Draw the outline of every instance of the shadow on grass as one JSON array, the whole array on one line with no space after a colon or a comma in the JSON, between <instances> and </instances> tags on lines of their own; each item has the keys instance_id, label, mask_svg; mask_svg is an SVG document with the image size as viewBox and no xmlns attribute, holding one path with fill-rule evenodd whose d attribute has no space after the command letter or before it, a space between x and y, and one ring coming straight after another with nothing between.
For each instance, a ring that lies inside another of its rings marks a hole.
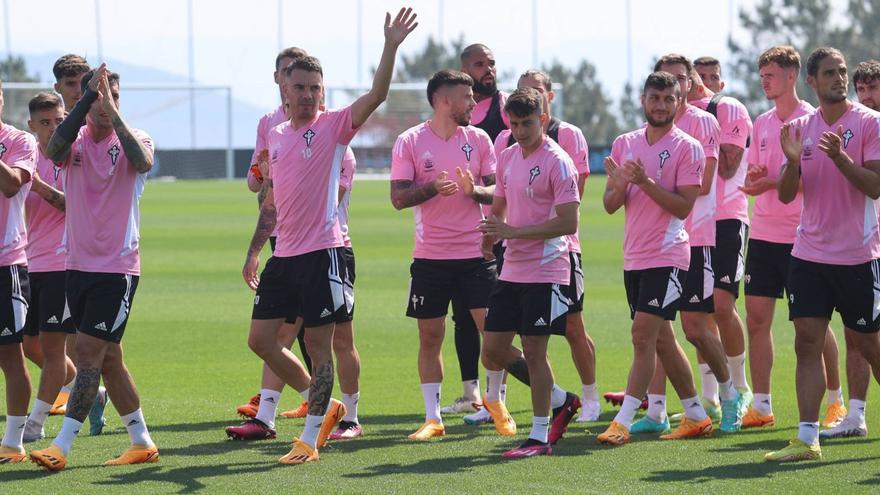
<instances>
[{"instance_id":1,"label":"shadow on grass","mask_svg":"<svg viewBox=\"0 0 880 495\"><path fill-rule=\"evenodd\" d=\"M729 480L747 480L769 478L778 473L807 472L811 470L847 465L855 463L876 463L880 456L825 461L790 463L774 463L762 462L761 458L757 452L755 461L735 464L689 469L675 469L655 471L644 477L640 480L647 482L667 482L678 483L683 482L700 483ZM880 475L873 480L867 480L865 482L880 483ZM778 442L774 442L778 448Z\"/></svg>"},{"instance_id":2,"label":"shadow on grass","mask_svg":"<svg viewBox=\"0 0 880 495\"><path fill-rule=\"evenodd\" d=\"M166 470L162 465L156 465L121 473L111 473L106 480L95 481L94 485L133 487L144 482L150 482L167 483L175 485L178 489L177 493L193 493L207 488L202 480L223 476L245 475L266 472L285 467L275 463L256 462L252 463L220 464L205 466L190 466L170 469Z\"/></svg>"},{"instance_id":3,"label":"shadow on grass","mask_svg":"<svg viewBox=\"0 0 880 495\"><path fill-rule=\"evenodd\" d=\"M228 420L224 421L215 421L196 423L179 423L167 424L149 425L150 431L182 433L215 430L222 432L225 427L237 425L243 420L239 418L232 417Z\"/></svg>"},{"instance_id":4,"label":"shadow on grass","mask_svg":"<svg viewBox=\"0 0 880 495\"><path fill-rule=\"evenodd\" d=\"M710 449L709 452L720 453L753 452L760 454L785 447L786 443L776 438L770 438L759 441L732 444L722 447ZM877 442L877 439L850 438L848 439L839 439L823 442L823 446L842 446L852 444L865 445ZM739 435L735 433L734 437Z\"/></svg>"}]
</instances>

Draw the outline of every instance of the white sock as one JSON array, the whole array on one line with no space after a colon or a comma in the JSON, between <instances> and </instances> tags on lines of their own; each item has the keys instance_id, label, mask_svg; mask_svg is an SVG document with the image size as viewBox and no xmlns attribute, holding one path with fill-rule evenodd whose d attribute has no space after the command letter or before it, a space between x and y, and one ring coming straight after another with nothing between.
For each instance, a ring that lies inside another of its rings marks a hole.
<instances>
[{"instance_id":1,"label":"white sock","mask_svg":"<svg viewBox=\"0 0 880 495\"><path fill-rule=\"evenodd\" d=\"M594 383L589 385L587 384L582 384L582 397L584 402L591 401L598 402L599 400L597 385L598 384Z\"/></svg>"},{"instance_id":2,"label":"white sock","mask_svg":"<svg viewBox=\"0 0 880 495\"><path fill-rule=\"evenodd\" d=\"M701 421L707 418L707 414L698 397L694 395L694 397L683 399L681 400L685 416L690 419L696 421Z\"/></svg>"},{"instance_id":3,"label":"white sock","mask_svg":"<svg viewBox=\"0 0 880 495\"><path fill-rule=\"evenodd\" d=\"M505 383L502 383L500 390L500 401L506 404L506 393L507 387Z\"/></svg>"},{"instance_id":4,"label":"white sock","mask_svg":"<svg viewBox=\"0 0 880 495\"><path fill-rule=\"evenodd\" d=\"M718 403L718 382L714 374L707 363L700 363L699 365L702 394L702 397L714 403Z\"/></svg>"},{"instance_id":5,"label":"white sock","mask_svg":"<svg viewBox=\"0 0 880 495\"><path fill-rule=\"evenodd\" d=\"M859 400L851 399L849 402L849 409L848 416L855 419L859 420L860 425L861 424L865 423L865 414L866 402Z\"/></svg>"},{"instance_id":6,"label":"white sock","mask_svg":"<svg viewBox=\"0 0 880 495\"><path fill-rule=\"evenodd\" d=\"M531 431L529 437L531 439L537 440L543 443L547 443L549 430L550 416L544 417L533 416Z\"/></svg>"},{"instance_id":7,"label":"white sock","mask_svg":"<svg viewBox=\"0 0 880 495\"><path fill-rule=\"evenodd\" d=\"M51 408L52 404L47 403L36 398L31 412L29 416L29 421L41 427L43 426Z\"/></svg>"},{"instance_id":8,"label":"white sock","mask_svg":"<svg viewBox=\"0 0 880 495\"><path fill-rule=\"evenodd\" d=\"M421 385L425 410L425 415L426 421L433 420L443 423L440 414L440 405L441 383L426 383Z\"/></svg>"},{"instance_id":9,"label":"white sock","mask_svg":"<svg viewBox=\"0 0 880 495\"><path fill-rule=\"evenodd\" d=\"M564 405L567 397L567 394L565 390L561 389L558 385L554 384L551 393L551 409L555 409Z\"/></svg>"},{"instance_id":10,"label":"white sock","mask_svg":"<svg viewBox=\"0 0 880 495\"><path fill-rule=\"evenodd\" d=\"M148 432L146 423L143 416L142 410L140 408L135 411L127 415L121 417L123 423L128 431L132 444L153 447L154 444Z\"/></svg>"},{"instance_id":11,"label":"white sock","mask_svg":"<svg viewBox=\"0 0 880 495\"><path fill-rule=\"evenodd\" d=\"M309 392L310 388L308 387L307 387L302 391L298 392L301 396L303 400L303 401L308 402L309 396Z\"/></svg>"},{"instance_id":12,"label":"white sock","mask_svg":"<svg viewBox=\"0 0 880 495\"><path fill-rule=\"evenodd\" d=\"M342 420L347 422L358 423L358 404L360 395L358 391L353 394L342 394L342 402L345 407L346 413Z\"/></svg>"},{"instance_id":13,"label":"white sock","mask_svg":"<svg viewBox=\"0 0 880 495\"><path fill-rule=\"evenodd\" d=\"M641 406L642 400L626 394L620 409L617 415L615 416L614 421L618 422L629 430L631 428L634 417Z\"/></svg>"},{"instance_id":14,"label":"white sock","mask_svg":"<svg viewBox=\"0 0 880 495\"><path fill-rule=\"evenodd\" d=\"M324 419L324 415L316 416L318 415L307 415L302 435L300 436L300 440L313 448L316 448L317 438Z\"/></svg>"},{"instance_id":15,"label":"white sock","mask_svg":"<svg viewBox=\"0 0 880 495\"><path fill-rule=\"evenodd\" d=\"M52 443L61 449L65 456L68 455L72 447L72 444L76 436L79 432L83 423L69 417L64 417L61 430Z\"/></svg>"},{"instance_id":16,"label":"white sock","mask_svg":"<svg viewBox=\"0 0 880 495\"><path fill-rule=\"evenodd\" d=\"M735 400L737 396L737 391L733 384L733 380L729 379L727 382L719 383L718 382L720 399L723 401L730 400Z\"/></svg>"},{"instance_id":17,"label":"white sock","mask_svg":"<svg viewBox=\"0 0 880 495\"><path fill-rule=\"evenodd\" d=\"M75 382L75 377L67 384L63 385L60 391L61 392L70 394L69 393L71 392Z\"/></svg>"},{"instance_id":18,"label":"white sock","mask_svg":"<svg viewBox=\"0 0 880 495\"><path fill-rule=\"evenodd\" d=\"M467 399L473 400L477 400L480 398L480 394L479 379L462 381L463 389L463 396Z\"/></svg>"},{"instance_id":19,"label":"white sock","mask_svg":"<svg viewBox=\"0 0 880 495\"><path fill-rule=\"evenodd\" d=\"M14 416L6 415L6 428L4 437L0 443L4 446L19 449L23 448L23 436L25 423L27 422L27 416Z\"/></svg>"},{"instance_id":20,"label":"white sock","mask_svg":"<svg viewBox=\"0 0 880 495\"><path fill-rule=\"evenodd\" d=\"M766 416L772 414L772 403L771 394L765 394L755 393L753 402L751 407L763 416Z\"/></svg>"},{"instance_id":21,"label":"white sock","mask_svg":"<svg viewBox=\"0 0 880 495\"><path fill-rule=\"evenodd\" d=\"M807 444L808 445L815 445L819 443L819 422L799 422L798 439Z\"/></svg>"},{"instance_id":22,"label":"white sock","mask_svg":"<svg viewBox=\"0 0 880 495\"><path fill-rule=\"evenodd\" d=\"M281 392L269 389L261 389L260 394L260 401L257 414L256 419L264 423L270 428L275 429L275 421L279 400L280 400Z\"/></svg>"},{"instance_id":23,"label":"white sock","mask_svg":"<svg viewBox=\"0 0 880 495\"><path fill-rule=\"evenodd\" d=\"M840 402L842 403L842 390L843 389L839 388L835 390L828 389L827 394L827 405L829 406L835 403Z\"/></svg>"},{"instance_id":24,"label":"white sock","mask_svg":"<svg viewBox=\"0 0 880 495\"><path fill-rule=\"evenodd\" d=\"M737 356L728 356L728 368L735 387L739 389L750 389L746 379L745 362L746 358L746 354L744 353Z\"/></svg>"},{"instance_id":25,"label":"white sock","mask_svg":"<svg viewBox=\"0 0 880 495\"><path fill-rule=\"evenodd\" d=\"M647 412L647 416L657 422L661 423L665 420L667 415L666 406L666 396L659 394L648 394L648 398L649 406Z\"/></svg>"},{"instance_id":26,"label":"white sock","mask_svg":"<svg viewBox=\"0 0 880 495\"><path fill-rule=\"evenodd\" d=\"M503 381L504 370L495 371L486 369L487 395L487 400L491 402L497 402L502 400L501 395L501 390L503 386Z\"/></svg>"}]
</instances>

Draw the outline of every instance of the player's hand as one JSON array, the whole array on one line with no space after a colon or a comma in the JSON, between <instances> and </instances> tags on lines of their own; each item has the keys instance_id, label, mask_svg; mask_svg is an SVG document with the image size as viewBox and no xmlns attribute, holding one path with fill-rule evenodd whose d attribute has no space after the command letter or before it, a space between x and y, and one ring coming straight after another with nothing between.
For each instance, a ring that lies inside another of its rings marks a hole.
<instances>
[{"instance_id":1,"label":"player's hand","mask_svg":"<svg viewBox=\"0 0 880 495\"><path fill-rule=\"evenodd\" d=\"M640 159L635 160L637 161L629 160L624 163L623 169L630 182L639 186L646 184L648 182L648 178L646 174L644 165Z\"/></svg>"},{"instance_id":2,"label":"player's hand","mask_svg":"<svg viewBox=\"0 0 880 495\"><path fill-rule=\"evenodd\" d=\"M456 171L458 178L458 184L463 193L469 196L473 196L475 188L475 183L474 178L472 174L469 169L462 170L460 167L456 167Z\"/></svg>"},{"instance_id":3,"label":"player's hand","mask_svg":"<svg viewBox=\"0 0 880 495\"><path fill-rule=\"evenodd\" d=\"M611 156L607 156L604 160L604 167L607 174L608 180L615 189L624 189L630 181L629 175L615 161Z\"/></svg>"},{"instance_id":4,"label":"player's hand","mask_svg":"<svg viewBox=\"0 0 880 495\"><path fill-rule=\"evenodd\" d=\"M448 174L446 171L442 171L434 182L434 187L438 194L442 196L449 196L456 193L458 191L459 187L455 181L448 179Z\"/></svg>"},{"instance_id":5,"label":"player's hand","mask_svg":"<svg viewBox=\"0 0 880 495\"><path fill-rule=\"evenodd\" d=\"M784 154L789 163L799 163L802 150L802 131L801 126L796 126L790 122L783 125L780 130L780 144Z\"/></svg>"},{"instance_id":6,"label":"player's hand","mask_svg":"<svg viewBox=\"0 0 880 495\"><path fill-rule=\"evenodd\" d=\"M117 108L110 89L108 74L105 72L99 83L99 100L101 103L101 107L103 111L111 115L116 114Z\"/></svg>"},{"instance_id":7,"label":"player's hand","mask_svg":"<svg viewBox=\"0 0 880 495\"><path fill-rule=\"evenodd\" d=\"M259 268L259 256L247 256L242 272L243 277L248 287L255 291L259 284L258 268Z\"/></svg>"},{"instance_id":8,"label":"player's hand","mask_svg":"<svg viewBox=\"0 0 880 495\"><path fill-rule=\"evenodd\" d=\"M777 181L767 177L763 177L756 180L747 182L744 186L739 187L739 190L750 196L758 196L770 190L776 190L777 186Z\"/></svg>"},{"instance_id":9,"label":"player's hand","mask_svg":"<svg viewBox=\"0 0 880 495\"><path fill-rule=\"evenodd\" d=\"M827 131L823 132L818 144L817 147L836 163L846 154L841 148L843 141L843 130L842 126L839 126L836 133Z\"/></svg>"},{"instance_id":10,"label":"player's hand","mask_svg":"<svg viewBox=\"0 0 880 495\"><path fill-rule=\"evenodd\" d=\"M479 228L481 232L497 239L512 239L516 234L516 229L502 221L497 216L492 215L487 219L483 220Z\"/></svg>"},{"instance_id":11,"label":"player's hand","mask_svg":"<svg viewBox=\"0 0 880 495\"><path fill-rule=\"evenodd\" d=\"M483 257L486 261L494 261L496 258L493 249L494 245L497 240L492 236L484 233L481 237L480 249Z\"/></svg>"},{"instance_id":12,"label":"player's hand","mask_svg":"<svg viewBox=\"0 0 880 495\"><path fill-rule=\"evenodd\" d=\"M257 157L257 164L261 174L264 179L268 177L269 169L269 154L268 149L264 149L260 151Z\"/></svg>"},{"instance_id":13,"label":"player's hand","mask_svg":"<svg viewBox=\"0 0 880 495\"><path fill-rule=\"evenodd\" d=\"M102 63L99 67L93 74L88 83L88 88L94 92L99 92L99 87L101 83L102 78L107 74L107 70L106 63Z\"/></svg>"},{"instance_id":14,"label":"player's hand","mask_svg":"<svg viewBox=\"0 0 880 495\"><path fill-rule=\"evenodd\" d=\"M400 45L404 40L418 25L416 21L417 16L412 10L412 8L401 8L392 22L390 13L386 13L384 32L386 42L396 47Z\"/></svg>"}]
</instances>

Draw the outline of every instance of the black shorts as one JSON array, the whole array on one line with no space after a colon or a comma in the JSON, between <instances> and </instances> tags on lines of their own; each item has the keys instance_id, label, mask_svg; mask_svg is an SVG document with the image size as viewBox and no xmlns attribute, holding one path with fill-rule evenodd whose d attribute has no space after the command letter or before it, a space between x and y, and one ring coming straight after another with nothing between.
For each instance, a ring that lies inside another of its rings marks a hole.
<instances>
[{"instance_id":1,"label":"black shorts","mask_svg":"<svg viewBox=\"0 0 880 495\"><path fill-rule=\"evenodd\" d=\"M567 286L550 283L520 283L497 280L490 296L485 328L486 332L516 332L521 335L565 335L566 325L566 315L569 309L568 290Z\"/></svg>"},{"instance_id":2,"label":"black shorts","mask_svg":"<svg viewBox=\"0 0 880 495\"><path fill-rule=\"evenodd\" d=\"M642 312L659 316L665 320L674 321L680 304L683 292L683 287L687 278L687 270L671 267L660 267L638 270L624 271L624 282L627 299L630 309L631 318L633 320L636 312Z\"/></svg>"},{"instance_id":3,"label":"black shorts","mask_svg":"<svg viewBox=\"0 0 880 495\"><path fill-rule=\"evenodd\" d=\"M584 293L584 277L581 262L581 253L569 252L569 256L571 269L571 275L567 293L566 294L570 302L569 313L578 313L583 311Z\"/></svg>"},{"instance_id":4,"label":"black shorts","mask_svg":"<svg viewBox=\"0 0 880 495\"><path fill-rule=\"evenodd\" d=\"M29 273L30 289L30 303L24 329L25 335L37 336L41 332L48 332L55 333L60 332L74 334L76 331L70 319L64 319L66 304L65 288L66 284L66 271L55 271L53 272L33 272Z\"/></svg>"},{"instance_id":5,"label":"black shorts","mask_svg":"<svg viewBox=\"0 0 880 495\"><path fill-rule=\"evenodd\" d=\"M336 323L344 323L353 321L355 301L354 291L355 273L355 258L353 248L349 247L343 247L343 256L345 261L346 273L343 279L343 291L346 311L340 314L339 319L336 320Z\"/></svg>"},{"instance_id":6,"label":"black shorts","mask_svg":"<svg viewBox=\"0 0 880 495\"><path fill-rule=\"evenodd\" d=\"M28 302L30 294L28 273L26 265L9 265L0 267L0 345L19 344L23 341L24 334L23 330L28 312Z\"/></svg>"},{"instance_id":7,"label":"black shorts","mask_svg":"<svg viewBox=\"0 0 880 495\"><path fill-rule=\"evenodd\" d=\"M269 238L269 242L272 253L274 253L276 245L277 239L277 237L275 236L270 236Z\"/></svg>"},{"instance_id":8,"label":"black shorts","mask_svg":"<svg viewBox=\"0 0 880 495\"><path fill-rule=\"evenodd\" d=\"M443 317L448 313L448 308L453 295L460 299L462 307L469 309L488 308L489 296L496 278L495 263L481 258L445 260L414 259L410 268L411 275L409 296L406 315L413 318L424 319Z\"/></svg>"},{"instance_id":9,"label":"black shorts","mask_svg":"<svg viewBox=\"0 0 880 495\"><path fill-rule=\"evenodd\" d=\"M500 276L503 265L503 261L505 251L505 247L503 241L497 241L493 246L492 251L495 257L496 275Z\"/></svg>"},{"instance_id":10,"label":"black shorts","mask_svg":"<svg viewBox=\"0 0 880 495\"><path fill-rule=\"evenodd\" d=\"M302 315L304 327L315 327L337 322L346 310L344 291L344 281L346 274L345 261L342 247L337 247L315 251L291 257L271 257L262 271L254 300L252 319L257 320L278 319L295 320L298 315Z\"/></svg>"},{"instance_id":11,"label":"black shorts","mask_svg":"<svg viewBox=\"0 0 880 495\"><path fill-rule=\"evenodd\" d=\"M758 296L779 299L783 298L788 282L789 266L793 244L776 243L755 239L749 239L744 280L744 293L748 296Z\"/></svg>"},{"instance_id":12,"label":"black shorts","mask_svg":"<svg viewBox=\"0 0 880 495\"><path fill-rule=\"evenodd\" d=\"M744 252L749 226L742 221L734 219L716 221L716 242L713 257L713 268L715 276L715 288L722 289L738 297L739 291L739 285L745 271L745 263Z\"/></svg>"},{"instance_id":13,"label":"black shorts","mask_svg":"<svg viewBox=\"0 0 880 495\"><path fill-rule=\"evenodd\" d=\"M831 318L832 312L836 309L846 327L862 333L872 333L880 330L880 266L880 259L857 265L833 265L806 261L792 256L790 263L788 292L789 296L789 316L791 320L804 317Z\"/></svg>"},{"instance_id":14,"label":"black shorts","mask_svg":"<svg viewBox=\"0 0 880 495\"><path fill-rule=\"evenodd\" d=\"M76 331L113 343L120 343L124 333L139 280L139 276L115 273L99 273L68 270L66 274L66 295L68 312L64 316L63 320L70 319Z\"/></svg>"},{"instance_id":15,"label":"black shorts","mask_svg":"<svg viewBox=\"0 0 880 495\"><path fill-rule=\"evenodd\" d=\"M712 262L714 247L706 246L691 247L691 258L686 280L684 286L684 290L679 309L681 311L714 313L714 300L713 296L714 282L714 275Z\"/></svg>"}]
</instances>

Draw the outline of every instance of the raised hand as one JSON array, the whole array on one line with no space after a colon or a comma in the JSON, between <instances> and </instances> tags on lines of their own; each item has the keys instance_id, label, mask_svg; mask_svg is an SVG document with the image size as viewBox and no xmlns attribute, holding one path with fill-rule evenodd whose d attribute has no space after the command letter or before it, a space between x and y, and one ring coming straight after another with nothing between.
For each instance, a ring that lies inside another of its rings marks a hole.
<instances>
[{"instance_id":1,"label":"raised hand","mask_svg":"<svg viewBox=\"0 0 880 495\"><path fill-rule=\"evenodd\" d=\"M604 160L604 167L607 174L608 180L612 187L619 189L623 189L630 182L630 178L627 174L615 161L611 156L607 156Z\"/></svg>"},{"instance_id":2,"label":"raised hand","mask_svg":"<svg viewBox=\"0 0 880 495\"><path fill-rule=\"evenodd\" d=\"M99 88L102 80L107 75L108 71L106 65L106 63L102 63L99 67L93 74L88 83L88 88L95 92L99 92Z\"/></svg>"},{"instance_id":3,"label":"raised hand","mask_svg":"<svg viewBox=\"0 0 880 495\"><path fill-rule=\"evenodd\" d=\"M103 110L111 115L117 111L115 100L113 98L110 88L108 73L105 71L99 83L99 96Z\"/></svg>"},{"instance_id":4,"label":"raised hand","mask_svg":"<svg viewBox=\"0 0 880 495\"><path fill-rule=\"evenodd\" d=\"M434 186L438 194L445 196L449 196L457 192L459 188L458 184L454 181L448 179L448 174L446 171L442 171L434 182Z\"/></svg>"},{"instance_id":5,"label":"raised hand","mask_svg":"<svg viewBox=\"0 0 880 495\"><path fill-rule=\"evenodd\" d=\"M789 163L799 163L802 150L802 131L800 126L796 126L790 122L783 125L780 130L780 144L784 154ZM794 135L791 134L793 129Z\"/></svg>"},{"instance_id":6,"label":"raised hand","mask_svg":"<svg viewBox=\"0 0 880 495\"><path fill-rule=\"evenodd\" d=\"M391 44L396 47L400 45L404 40L418 25L416 21L417 16L412 10L412 8L401 8L392 22L390 13L386 13L384 32L386 42Z\"/></svg>"},{"instance_id":7,"label":"raised hand","mask_svg":"<svg viewBox=\"0 0 880 495\"><path fill-rule=\"evenodd\" d=\"M757 196L765 192L776 188L776 180L767 177L768 173L767 167L763 165L756 165L748 170L744 186L738 188L746 194L753 196Z\"/></svg>"},{"instance_id":8,"label":"raised hand","mask_svg":"<svg viewBox=\"0 0 880 495\"><path fill-rule=\"evenodd\" d=\"M623 169L629 178L629 181L636 185L641 185L647 182L648 178L646 174L644 165L640 159L635 160L637 161L629 160L624 163Z\"/></svg>"},{"instance_id":9,"label":"raised hand","mask_svg":"<svg viewBox=\"0 0 880 495\"><path fill-rule=\"evenodd\" d=\"M474 191L475 183L474 178L472 174L469 169L462 170L460 167L456 167L456 171L458 178L458 184L463 193L469 196L473 195Z\"/></svg>"},{"instance_id":10,"label":"raised hand","mask_svg":"<svg viewBox=\"0 0 880 495\"><path fill-rule=\"evenodd\" d=\"M843 130L842 126L839 126L836 133L830 132L823 132L817 147L830 158L835 161L844 153L841 147L843 140Z\"/></svg>"}]
</instances>

